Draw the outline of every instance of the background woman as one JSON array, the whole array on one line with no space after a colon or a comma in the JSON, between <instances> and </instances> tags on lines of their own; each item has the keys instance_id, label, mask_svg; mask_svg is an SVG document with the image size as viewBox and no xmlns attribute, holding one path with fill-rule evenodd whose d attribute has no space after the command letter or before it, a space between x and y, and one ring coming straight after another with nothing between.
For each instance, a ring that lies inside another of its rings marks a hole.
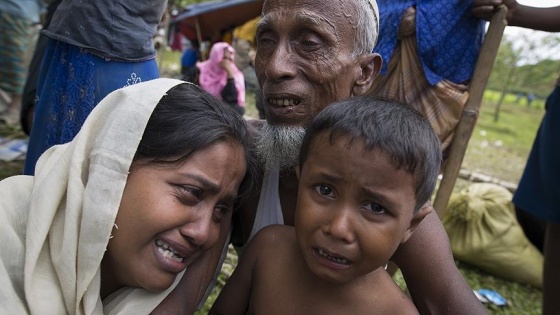
<instances>
[{"instance_id":1,"label":"background woman","mask_svg":"<svg viewBox=\"0 0 560 315\"><path fill-rule=\"evenodd\" d=\"M245 96L245 85L243 73L237 68L234 62L235 51L228 43L222 42L218 42L212 46L209 59L205 61L197 63L198 72L198 77L194 81L211 94L231 105L241 114L244 114Z\"/></svg>"},{"instance_id":2,"label":"background woman","mask_svg":"<svg viewBox=\"0 0 560 315\"><path fill-rule=\"evenodd\" d=\"M72 140L93 108L106 96L111 92L122 87L154 79L159 77L153 38L166 7L167 0L144 1L128 0L99 0L95 1L63 0L56 8L47 28L42 31L43 36L48 37L37 82L37 98L24 170L24 174L32 176L38 157L51 146L68 142Z\"/></svg>"}]
</instances>

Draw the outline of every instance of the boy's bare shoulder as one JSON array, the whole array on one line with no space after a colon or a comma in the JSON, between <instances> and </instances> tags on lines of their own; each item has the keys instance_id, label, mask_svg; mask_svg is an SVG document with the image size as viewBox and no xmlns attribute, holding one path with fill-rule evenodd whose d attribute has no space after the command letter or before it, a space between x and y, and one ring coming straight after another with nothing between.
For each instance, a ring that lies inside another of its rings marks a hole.
<instances>
[{"instance_id":1,"label":"boy's bare shoulder","mask_svg":"<svg viewBox=\"0 0 560 315\"><path fill-rule=\"evenodd\" d=\"M281 255L294 246L296 242L295 235L295 230L293 227L281 225L270 225L258 231L248 244L241 259L246 261L252 265L260 262L260 265L265 264L272 259Z\"/></svg>"}]
</instances>

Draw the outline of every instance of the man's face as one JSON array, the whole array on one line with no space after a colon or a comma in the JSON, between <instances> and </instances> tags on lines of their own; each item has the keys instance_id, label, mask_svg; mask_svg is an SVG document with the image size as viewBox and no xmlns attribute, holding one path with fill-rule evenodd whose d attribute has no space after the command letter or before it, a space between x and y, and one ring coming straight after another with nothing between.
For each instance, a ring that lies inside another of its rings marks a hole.
<instances>
[{"instance_id":1,"label":"man's face","mask_svg":"<svg viewBox=\"0 0 560 315\"><path fill-rule=\"evenodd\" d=\"M263 17L258 27L256 36L257 46L255 69L263 93L264 105L267 119L270 124L287 126L304 125L326 106L332 102L350 97L357 81L362 79L364 75L362 69L363 57L353 57L352 52L355 42L355 6L352 1L333 2L322 0L267 0L263 8Z\"/></svg>"}]
</instances>

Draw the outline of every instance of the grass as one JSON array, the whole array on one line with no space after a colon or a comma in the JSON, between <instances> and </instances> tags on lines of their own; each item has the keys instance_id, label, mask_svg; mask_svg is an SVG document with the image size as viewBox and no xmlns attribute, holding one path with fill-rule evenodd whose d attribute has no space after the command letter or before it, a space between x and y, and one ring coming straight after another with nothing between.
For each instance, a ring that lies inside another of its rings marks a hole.
<instances>
[{"instance_id":1,"label":"grass","mask_svg":"<svg viewBox=\"0 0 560 315\"><path fill-rule=\"evenodd\" d=\"M517 183L522 173L532 143L544 111L542 101L535 100L532 107L528 108L524 103L515 104L515 95L507 95L503 105L499 122L493 122L493 112L499 96L498 92L486 91L479 118L468 147L463 163L464 169L481 173L513 183ZM486 306L491 314L540 314L542 294L540 290L532 287L496 277L469 265L457 261L458 268L473 289L479 289L484 288L496 291L511 303L506 307ZM209 308L237 263L235 252L231 250L219 276L218 283L203 309L196 314L200 315L208 313ZM180 53L168 51L161 51L158 60L162 77L178 77ZM23 166L22 160L8 163L0 161L0 179L21 173ZM26 136L19 129L10 129L0 124L0 136L8 136L22 138ZM257 117L257 111L255 107L253 95L247 95L246 116ZM406 286L401 274L397 273L394 280L402 287ZM458 179L456 190L466 187L470 182Z\"/></svg>"},{"instance_id":2,"label":"grass","mask_svg":"<svg viewBox=\"0 0 560 315\"><path fill-rule=\"evenodd\" d=\"M542 105L529 108L522 104L506 102L502 105L498 122L494 122L494 113L497 97L496 92L487 91L484 96L484 101L480 111L479 117L467 150L462 167L471 171L481 173L513 183L518 182L524 169L525 163L544 112Z\"/></svg>"}]
</instances>

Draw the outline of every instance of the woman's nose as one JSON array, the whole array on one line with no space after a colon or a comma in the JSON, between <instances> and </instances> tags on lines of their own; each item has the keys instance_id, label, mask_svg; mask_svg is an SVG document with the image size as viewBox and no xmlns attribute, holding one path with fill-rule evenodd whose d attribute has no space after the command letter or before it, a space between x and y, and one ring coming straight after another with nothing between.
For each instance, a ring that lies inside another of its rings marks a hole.
<instances>
[{"instance_id":1,"label":"woman's nose","mask_svg":"<svg viewBox=\"0 0 560 315\"><path fill-rule=\"evenodd\" d=\"M212 246L217 240L219 236L216 223L212 220L212 211L204 210L192 215L188 222L184 223L180 228L181 234L186 238L194 245L199 247L203 247L207 248Z\"/></svg>"}]
</instances>

